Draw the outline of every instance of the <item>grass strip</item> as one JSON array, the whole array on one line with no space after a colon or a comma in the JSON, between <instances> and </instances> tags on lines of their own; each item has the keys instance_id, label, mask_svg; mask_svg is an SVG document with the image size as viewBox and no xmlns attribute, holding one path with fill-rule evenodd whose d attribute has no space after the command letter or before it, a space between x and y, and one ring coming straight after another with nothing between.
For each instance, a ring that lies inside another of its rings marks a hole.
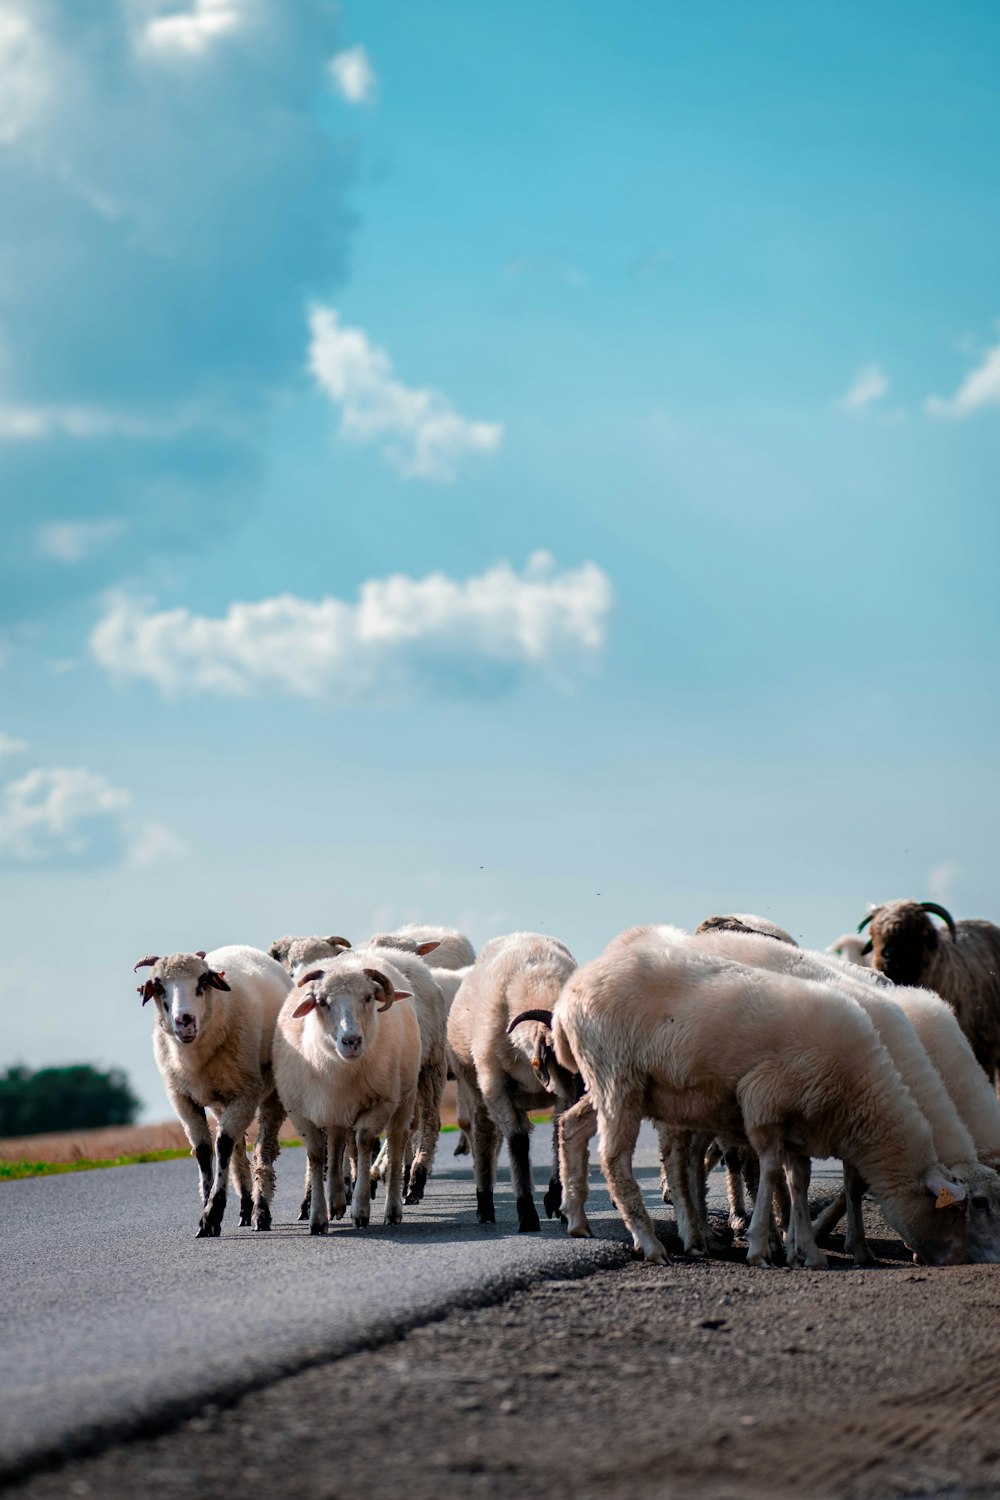
<instances>
[{"instance_id":1,"label":"grass strip","mask_svg":"<svg viewBox=\"0 0 1000 1500\"><path fill-rule=\"evenodd\" d=\"M191 1153L186 1149L166 1149L132 1154L126 1154L106 1159L81 1158L71 1162L0 1161L0 1183L43 1176L64 1174L131 1165L152 1163L189 1157ZM299 1147L303 1142L298 1138L289 1138L281 1141L281 1145L287 1147ZM531 1115L532 1123L544 1123L551 1117L547 1114ZM458 1129L458 1125L446 1124L441 1127L442 1133L455 1133Z\"/></svg>"}]
</instances>

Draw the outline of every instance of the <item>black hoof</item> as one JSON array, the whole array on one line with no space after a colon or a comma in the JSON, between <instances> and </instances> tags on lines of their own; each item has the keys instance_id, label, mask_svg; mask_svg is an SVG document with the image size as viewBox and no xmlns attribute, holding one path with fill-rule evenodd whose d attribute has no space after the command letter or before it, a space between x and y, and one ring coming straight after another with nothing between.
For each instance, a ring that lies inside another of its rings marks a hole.
<instances>
[{"instance_id":1,"label":"black hoof","mask_svg":"<svg viewBox=\"0 0 1000 1500\"><path fill-rule=\"evenodd\" d=\"M351 1216L355 1229L361 1229L369 1227L369 1214Z\"/></svg>"},{"instance_id":2,"label":"black hoof","mask_svg":"<svg viewBox=\"0 0 1000 1500\"><path fill-rule=\"evenodd\" d=\"M272 1217L268 1205L262 1202L258 1207L255 1220L253 1224L253 1228L255 1232L266 1232L271 1230L272 1224Z\"/></svg>"},{"instance_id":3,"label":"black hoof","mask_svg":"<svg viewBox=\"0 0 1000 1500\"><path fill-rule=\"evenodd\" d=\"M422 1201L427 1179L427 1172L425 1167L419 1166L412 1171L404 1201L408 1204L417 1204Z\"/></svg>"},{"instance_id":4,"label":"black hoof","mask_svg":"<svg viewBox=\"0 0 1000 1500\"><path fill-rule=\"evenodd\" d=\"M479 1223L496 1223L493 1192L477 1190L477 1219Z\"/></svg>"},{"instance_id":5,"label":"black hoof","mask_svg":"<svg viewBox=\"0 0 1000 1500\"><path fill-rule=\"evenodd\" d=\"M517 1208L519 1227L519 1233L534 1232L540 1231L540 1221L533 1202L529 1199L522 1199L517 1201Z\"/></svg>"},{"instance_id":6,"label":"black hoof","mask_svg":"<svg viewBox=\"0 0 1000 1500\"><path fill-rule=\"evenodd\" d=\"M253 1199L251 1194L241 1194L239 1223L240 1227L248 1227L252 1224L253 1208Z\"/></svg>"},{"instance_id":7,"label":"black hoof","mask_svg":"<svg viewBox=\"0 0 1000 1500\"><path fill-rule=\"evenodd\" d=\"M329 1226L325 1223L310 1224L310 1233L313 1235L326 1235Z\"/></svg>"},{"instance_id":8,"label":"black hoof","mask_svg":"<svg viewBox=\"0 0 1000 1500\"><path fill-rule=\"evenodd\" d=\"M550 1185L543 1198L543 1204L547 1218L551 1219L559 1214L561 1206L561 1189L554 1185Z\"/></svg>"}]
</instances>

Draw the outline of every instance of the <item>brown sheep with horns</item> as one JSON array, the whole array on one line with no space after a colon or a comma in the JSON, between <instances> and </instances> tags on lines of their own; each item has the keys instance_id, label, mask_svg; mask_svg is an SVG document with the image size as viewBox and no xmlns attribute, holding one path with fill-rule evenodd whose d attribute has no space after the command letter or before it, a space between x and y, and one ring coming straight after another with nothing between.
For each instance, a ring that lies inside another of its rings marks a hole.
<instances>
[{"instance_id":1,"label":"brown sheep with horns","mask_svg":"<svg viewBox=\"0 0 1000 1500\"><path fill-rule=\"evenodd\" d=\"M869 939L863 952L872 954L872 965L894 983L931 989L949 1003L981 1066L995 1083L1000 1065L1000 928L988 921L967 919L956 922L947 910L936 903L898 900L875 906L861 922L857 931L870 927ZM935 915L946 924L947 935L930 920Z\"/></svg>"}]
</instances>

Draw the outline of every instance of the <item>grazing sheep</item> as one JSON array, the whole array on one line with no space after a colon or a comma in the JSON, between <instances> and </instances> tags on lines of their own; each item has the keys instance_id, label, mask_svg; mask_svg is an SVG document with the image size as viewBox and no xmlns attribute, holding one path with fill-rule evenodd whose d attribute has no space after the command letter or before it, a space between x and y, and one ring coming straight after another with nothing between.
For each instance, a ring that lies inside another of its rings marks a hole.
<instances>
[{"instance_id":1,"label":"grazing sheep","mask_svg":"<svg viewBox=\"0 0 1000 1500\"><path fill-rule=\"evenodd\" d=\"M375 934L367 940L365 947L386 947L413 953L423 957L434 953L433 967L451 970L462 969L472 965L476 956L470 940L458 930L445 927L422 924L408 924L391 932Z\"/></svg>"},{"instance_id":2,"label":"grazing sheep","mask_svg":"<svg viewBox=\"0 0 1000 1500\"><path fill-rule=\"evenodd\" d=\"M586 1234L586 1142L600 1128L602 1169L639 1252L654 1262L669 1259L655 1233L632 1170L632 1157L643 1114L686 1130L719 1132L748 1140L760 1160L760 1184L748 1237L748 1264L769 1263L770 1203L783 1166L789 1170L795 1245L810 1267L826 1263L812 1239L807 1197L809 1156L836 1155L854 1162L879 1197L885 1218L931 1264L955 1264L966 1258L966 1191L937 1161L931 1132L861 1008L831 986L753 969L696 949L684 933L667 942L660 929L645 942L612 943L602 956L570 976L555 1007L551 1027L557 1063L581 1074L589 1094L562 1116L560 1135L564 1204L572 1234Z\"/></svg>"},{"instance_id":3,"label":"grazing sheep","mask_svg":"<svg viewBox=\"0 0 1000 1500\"><path fill-rule=\"evenodd\" d=\"M234 945L212 951L143 957L134 969L151 967L151 973L138 988L144 1003L155 1000L154 1053L170 1101L184 1129L198 1164L202 1210L197 1237L219 1236L225 1211L227 1167L241 1196L241 1224L262 1232L270 1229L274 1179L273 1163L279 1152L278 1134L285 1112L275 1090L272 1069L272 1042L276 1019L289 988L288 976L279 964L258 949ZM245 1135L256 1114L259 1120L252 1175L246 1154ZM212 1137L206 1118L206 1108L218 1121L213 1163Z\"/></svg>"},{"instance_id":4,"label":"grazing sheep","mask_svg":"<svg viewBox=\"0 0 1000 1500\"><path fill-rule=\"evenodd\" d=\"M1000 1104L950 1006L929 991L899 986L893 992L893 1000L909 1019L973 1139L979 1160L1000 1172Z\"/></svg>"},{"instance_id":5,"label":"grazing sheep","mask_svg":"<svg viewBox=\"0 0 1000 1500\"><path fill-rule=\"evenodd\" d=\"M870 968L871 964L870 956L866 953L864 940L854 933L847 933L840 936L828 947L828 951L831 955L859 966Z\"/></svg>"},{"instance_id":6,"label":"grazing sheep","mask_svg":"<svg viewBox=\"0 0 1000 1500\"><path fill-rule=\"evenodd\" d=\"M996 1082L1000 1058L1000 927L983 920L961 920L956 923L947 910L935 903L897 900L874 907L859 924L859 932L870 925L869 940L863 951L872 953L872 965L896 984L931 989L951 1005L979 1063L991 1080ZM931 922L931 916L937 916L947 925L947 936Z\"/></svg>"},{"instance_id":7,"label":"grazing sheep","mask_svg":"<svg viewBox=\"0 0 1000 1500\"><path fill-rule=\"evenodd\" d=\"M546 1045L547 1030L534 1014L540 1007L550 1011L567 977L575 970L575 961L564 945L546 935L516 933L488 941L457 994L448 1021L448 1040L458 1078L474 1101L472 1140L479 1223L495 1223L494 1192L499 1131L508 1145L520 1233L539 1231L540 1224L534 1201L529 1145L531 1109L565 1106L575 1098L576 1081L555 1063ZM560 1197L558 1173L555 1169L543 1202L549 1217L558 1211ZM519 1016L524 1022L508 1030Z\"/></svg>"},{"instance_id":8,"label":"grazing sheep","mask_svg":"<svg viewBox=\"0 0 1000 1500\"><path fill-rule=\"evenodd\" d=\"M901 991L882 988L871 971L859 972L851 962L776 944L768 937L730 932L709 932L690 939L695 946L746 965L796 977L830 983L861 1006L872 1023L893 1064L931 1128L937 1158L966 1188L969 1200L969 1258L975 1262L1000 1262L1000 1175L978 1160L975 1143L909 1019L894 999ZM851 1163L844 1163L848 1231L846 1247L860 1264L869 1265L875 1262L865 1238L860 1204L866 1185Z\"/></svg>"},{"instance_id":9,"label":"grazing sheep","mask_svg":"<svg viewBox=\"0 0 1000 1500\"><path fill-rule=\"evenodd\" d=\"M404 1155L416 1103L421 1046L419 1025L413 1007L402 1003L411 997L402 974L386 957L377 969L355 954L302 974L280 1011L274 1038L274 1069L278 1090L293 1122L305 1141L311 1177L310 1233L325 1234L331 1217L342 1218L347 1206L341 1165L348 1136L356 1143L357 1163L351 1208L355 1228L367 1227L370 1215L372 1145L382 1132L387 1131L386 1224L402 1221L402 1179Z\"/></svg>"},{"instance_id":10,"label":"grazing sheep","mask_svg":"<svg viewBox=\"0 0 1000 1500\"><path fill-rule=\"evenodd\" d=\"M798 946L794 938L783 929L766 919L752 914L730 914L712 916L703 920L695 929L695 935L715 930L758 933L794 947Z\"/></svg>"},{"instance_id":11,"label":"grazing sheep","mask_svg":"<svg viewBox=\"0 0 1000 1500\"><path fill-rule=\"evenodd\" d=\"M301 966L334 957L352 946L347 938L338 936L318 937L296 937L286 936L274 941L269 950L270 956L281 964L294 978L296 967L301 970Z\"/></svg>"}]
</instances>

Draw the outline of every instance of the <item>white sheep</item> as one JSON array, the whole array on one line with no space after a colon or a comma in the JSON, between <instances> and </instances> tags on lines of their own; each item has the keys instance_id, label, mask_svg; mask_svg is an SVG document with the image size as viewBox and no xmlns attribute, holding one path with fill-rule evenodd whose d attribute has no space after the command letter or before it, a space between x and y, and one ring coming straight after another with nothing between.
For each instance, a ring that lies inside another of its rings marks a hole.
<instances>
[{"instance_id":1,"label":"white sheep","mask_svg":"<svg viewBox=\"0 0 1000 1500\"><path fill-rule=\"evenodd\" d=\"M307 936L297 937L285 936L273 942L269 950L270 956L280 963L295 979L302 971L303 965L322 961L350 948L351 944L346 938L338 936Z\"/></svg>"},{"instance_id":2,"label":"white sheep","mask_svg":"<svg viewBox=\"0 0 1000 1500\"><path fill-rule=\"evenodd\" d=\"M849 960L836 960L832 955L787 948L766 936L720 931L697 935L690 940L697 947L744 964L782 974L829 983L858 1003L868 1016L899 1075L930 1126L937 1158L967 1190L969 1205L969 1258L975 1262L1000 1262L1000 1175L977 1159L976 1145L909 1019L894 999L901 992L887 990L873 971L860 970ZM874 1259L865 1238L860 1204L866 1185L851 1163L844 1163L848 1230L846 1247L860 1264L871 1265Z\"/></svg>"},{"instance_id":3,"label":"white sheep","mask_svg":"<svg viewBox=\"0 0 1000 1500\"><path fill-rule=\"evenodd\" d=\"M471 1124L474 1102L465 1083L458 1077L454 1058L449 1044L447 1048L448 1078L456 1080L456 1116L458 1127L458 1138L453 1154L457 1156L470 1154ZM460 985L471 970L471 965L456 969L439 968L432 965L431 972L441 991L449 1015Z\"/></svg>"},{"instance_id":4,"label":"white sheep","mask_svg":"<svg viewBox=\"0 0 1000 1500\"><path fill-rule=\"evenodd\" d=\"M545 935L516 933L487 942L458 991L448 1019L448 1039L457 1075L473 1099L472 1142L479 1223L495 1223L494 1192L499 1131L508 1146L520 1233L541 1229L534 1199L529 1146L530 1110L555 1106L559 1110L575 1098L575 1081L560 1068L545 1046L543 1028L532 1014L540 1007L550 1010L565 980L575 968L575 960L563 944ZM549 1217L558 1211L560 1198L558 1173L555 1169L543 1202ZM509 1035L509 1027L524 1015L524 1020Z\"/></svg>"},{"instance_id":5,"label":"white sheep","mask_svg":"<svg viewBox=\"0 0 1000 1500\"><path fill-rule=\"evenodd\" d=\"M572 1234L586 1234L586 1142L600 1128L602 1169L638 1251L654 1262L669 1259L655 1233L632 1170L632 1157L643 1114L682 1129L719 1132L747 1139L760 1160L760 1184L748 1236L748 1264L759 1265L769 1261L770 1209L775 1184L787 1164L796 1244L810 1266L826 1263L812 1239L807 1197L809 1156L836 1155L854 1162L878 1196L886 1219L923 1258L932 1264L955 1264L965 1259L967 1240L966 1189L938 1163L929 1126L900 1080L864 1011L830 985L759 971L696 949L683 933L673 943L661 933L616 945L570 977L554 1009L551 1029L557 1062L582 1076L588 1095L562 1116L560 1137L563 1204Z\"/></svg>"},{"instance_id":6,"label":"white sheep","mask_svg":"<svg viewBox=\"0 0 1000 1500\"><path fill-rule=\"evenodd\" d=\"M979 1160L1000 1172L1000 1103L993 1087L983 1070L965 1033L950 1006L936 995L926 990L898 986L892 992L892 998L908 1017L973 1139Z\"/></svg>"},{"instance_id":7,"label":"white sheep","mask_svg":"<svg viewBox=\"0 0 1000 1500\"><path fill-rule=\"evenodd\" d=\"M467 967L474 963L476 955L471 940L457 929L427 924L410 923L389 932L376 933L366 940L365 947L388 947L422 956L433 954L433 963L435 967L453 970Z\"/></svg>"},{"instance_id":8,"label":"white sheep","mask_svg":"<svg viewBox=\"0 0 1000 1500\"><path fill-rule=\"evenodd\" d=\"M144 1002L155 1000L154 1053L171 1103L185 1130L198 1164L202 1210L197 1237L219 1236L226 1204L227 1167L241 1196L241 1225L269 1231L274 1184L273 1163L279 1152L278 1134L285 1113L275 1089L272 1071L272 1042L276 1018L289 988L288 974L265 953L247 946L229 946L212 951L143 957L134 968L152 967L139 990ZM252 1175L246 1154L245 1135L256 1114L259 1120ZM212 1139L206 1117L206 1108L218 1121L213 1163Z\"/></svg>"},{"instance_id":9,"label":"white sheep","mask_svg":"<svg viewBox=\"0 0 1000 1500\"><path fill-rule=\"evenodd\" d=\"M387 1135L385 1223L399 1223L403 1217L402 1182L404 1155L416 1104L421 1049L420 1030L404 977L386 957L376 969L366 958L351 954L304 973L286 1000L279 1015L274 1039L274 1068L277 1087L295 1127L305 1140L311 1177L310 1233L325 1234L331 1217L342 1218L347 1208L341 1163L349 1135L355 1142L357 1162L351 1209L356 1229L369 1225L372 1145L384 1130Z\"/></svg>"},{"instance_id":10,"label":"white sheep","mask_svg":"<svg viewBox=\"0 0 1000 1500\"><path fill-rule=\"evenodd\" d=\"M865 953L866 942L855 933L844 933L830 944L827 951L831 955L849 962L861 967L871 968L870 955Z\"/></svg>"}]
</instances>

